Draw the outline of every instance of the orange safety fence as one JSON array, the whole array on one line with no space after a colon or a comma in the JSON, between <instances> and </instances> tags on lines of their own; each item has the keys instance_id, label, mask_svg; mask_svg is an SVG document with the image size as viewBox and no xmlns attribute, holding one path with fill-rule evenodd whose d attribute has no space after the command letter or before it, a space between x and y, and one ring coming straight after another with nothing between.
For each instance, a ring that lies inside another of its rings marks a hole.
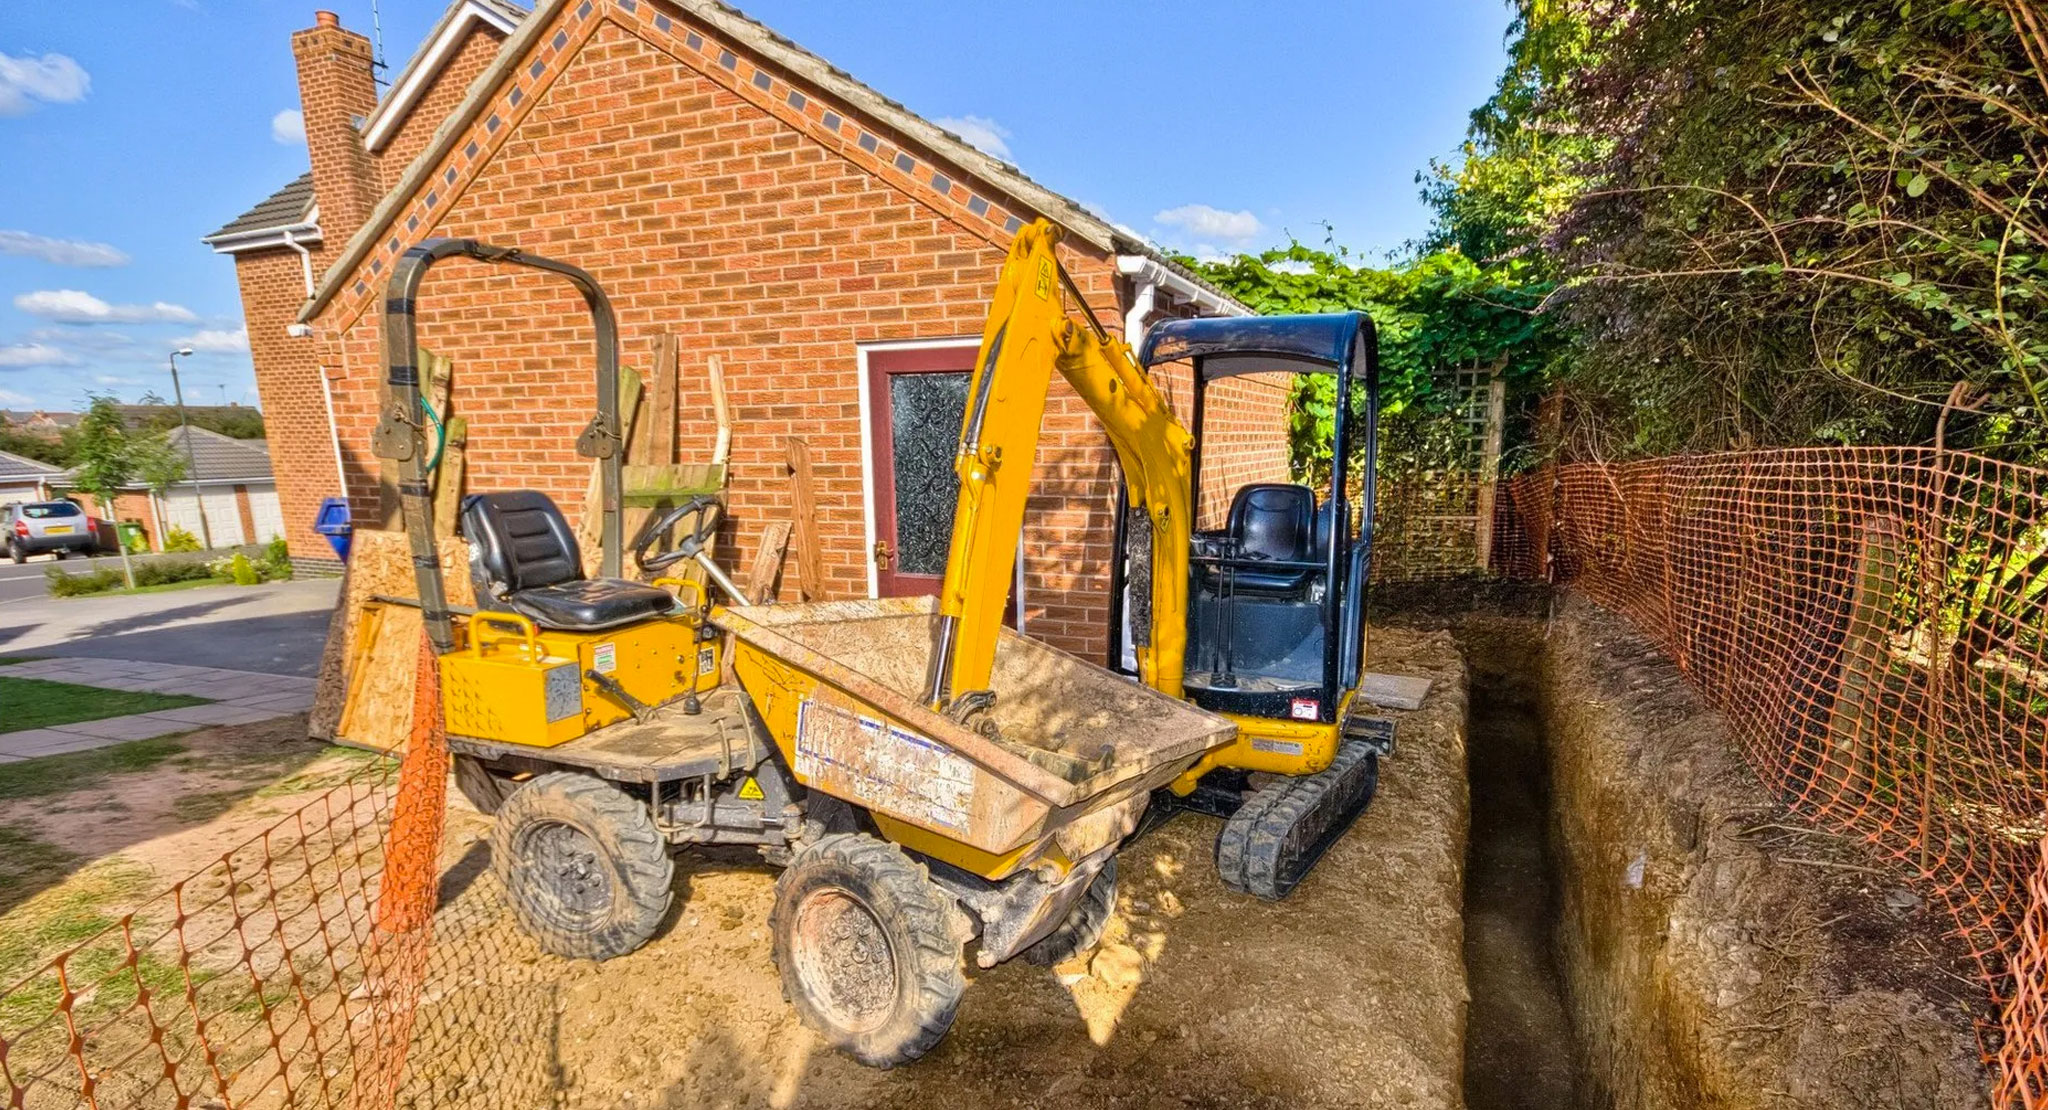
<instances>
[{"instance_id":1,"label":"orange safety fence","mask_svg":"<svg viewBox=\"0 0 2048 1110\"><path fill-rule=\"evenodd\" d=\"M431 656L421 651L411 746L402 765L380 761L312 799L112 922L60 915L42 934L0 936L0 953L50 945L27 976L0 986L0 1079L9 1108L101 1107L390 1106L403 1073L434 923L447 763Z\"/></svg>"},{"instance_id":2,"label":"orange safety fence","mask_svg":"<svg viewBox=\"0 0 2048 1110\"><path fill-rule=\"evenodd\" d=\"M1706 700L1725 715L1736 742L1765 785L1794 810L1819 823L1859 834L1948 911L2003 1016L1998 1028L1984 1030L1999 1106L2048 1107L2048 593L2048 472L1934 448L1842 448L1763 451L1613 464L1570 464L1523 474L1505 483L1495 530L1494 566L1513 576L1551 579L1623 614L1663 647Z\"/></svg>"}]
</instances>

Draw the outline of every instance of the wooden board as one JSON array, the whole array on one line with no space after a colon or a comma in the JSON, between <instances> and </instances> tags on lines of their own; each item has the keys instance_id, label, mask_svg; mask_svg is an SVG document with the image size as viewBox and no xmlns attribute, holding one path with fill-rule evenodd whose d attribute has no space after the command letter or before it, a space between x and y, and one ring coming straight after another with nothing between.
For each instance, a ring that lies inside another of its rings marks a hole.
<instances>
[{"instance_id":1,"label":"wooden board","mask_svg":"<svg viewBox=\"0 0 2048 1110\"><path fill-rule=\"evenodd\" d=\"M466 474L467 421L461 417L448 417L447 422L447 441L439 469L439 475L434 494L433 514L436 536L443 539L451 538L455 535Z\"/></svg>"},{"instance_id":2,"label":"wooden board","mask_svg":"<svg viewBox=\"0 0 2048 1110\"><path fill-rule=\"evenodd\" d=\"M602 499L602 460L592 459L580 521L575 531L586 576L596 576L601 561ZM642 390L639 374L631 368L621 366L619 385L619 422L626 439L630 442L635 417L639 409ZM631 533L625 532L624 539L630 543Z\"/></svg>"},{"instance_id":3,"label":"wooden board","mask_svg":"<svg viewBox=\"0 0 2048 1110\"><path fill-rule=\"evenodd\" d=\"M788 521L771 521L766 525L754 561L742 586L749 599L758 604L774 600L793 525Z\"/></svg>"},{"instance_id":4,"label":"wooden board","mask_svg":"<svg viewBox=\"0 0 2048 1110\"><path fill-rule=\"evenodd\" d=\"M332 740L342 736L341 727L350 691L349 670L361 654L360 629L362 614L374 595L415 598L417 590L408 537L402 532L362 529L355 531L342 594L330 625L308 729L317 738ZM436 541L446 594L452 605L474 607L475 596L468 569L468 545L455 537ZM389 629L373 631L372 637L381 641ZM415 617L412 633L416 639L419 625Z\"/></svg>"},{"instance_id":5,"label":"wooden board","mask_svg":"<svg viewBox=\"0 0 2048 1110\"><path fill-rule=\"evenodd\" d=\"M802 438L790 437L787 444L787 460L793 492L793 520L800 588L803 600L822 600L824 596L822 549L816 510L816 489L809 446Z\"/></svg>"},{"instance_id":6,"label":"wooden board","mask_svg":"<svg viewBox=\"0 0 2048 1110\"><path fill-rule=\"evenodd\" d=\"M423 622L419 610L406 606L372 605L370 611L380 611L375 618L362 620L362 627L368 631L350 687L338 741L352 745L382 751L399 751L410 737Z\"/></svg>"}]
</instances>

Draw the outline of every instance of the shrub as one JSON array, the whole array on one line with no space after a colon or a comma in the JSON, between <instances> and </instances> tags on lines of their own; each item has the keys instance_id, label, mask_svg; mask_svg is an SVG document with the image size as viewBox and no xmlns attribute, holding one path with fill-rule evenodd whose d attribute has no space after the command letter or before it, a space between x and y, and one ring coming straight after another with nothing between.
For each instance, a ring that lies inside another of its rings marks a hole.
<instances>
[{"instance_id":1,"label":"shrub","mask_svg":"<svg viewBox=\"0 0 2048 1110\"><path fill-rule=\"evenodd\" d=\"M286 539L280 535L272 538L266 546L264 556L258 568L266 580L290 580L293 576L293 569Z\"/></svg>"},{"instance_id":2,"label":"shrub","mask_svg":"<svg viewBox=\"0 0 2048 1110\"><path fill-rule=\"evenodd\" d=\"M136 585L141 586L150 586L217 577L205 562L198 560L175 560L163 559L139 563L135 568Z\"/></svg>"},{"instance_id":3,"label":"shrub","mask_svg":"<svg viewBox=\"0 0 2048 1110\"><path fill-rule=\"evenodd\" d=\"M187 552L198 552L202 549L198 539L190 531L173 525L165 534L163 548L166 553Z\"/></svg>"},{"instance_id":4,"label":"shrub","mask_svg":"<svg viewBox=\"0 0 2048 1110\"><path fill-rule=\"evenodd\" d=\"M245 554L236 553L229 562L229 573L236 585L253 586L263 581L263 577Z\"/></svg>"},{"instance_id":5,"label":"shrub","mask_svg":"<svg viewBox=\"0 0 2048 1110\"><path fill-rule=\"evenodd\" d=\"M119 569L103 568L80 574L67 574L55 565L44 568L48 591L52 596L65 597L86 595L120 588L125 585L125 577Z\"/></svg>"}]
</instances>

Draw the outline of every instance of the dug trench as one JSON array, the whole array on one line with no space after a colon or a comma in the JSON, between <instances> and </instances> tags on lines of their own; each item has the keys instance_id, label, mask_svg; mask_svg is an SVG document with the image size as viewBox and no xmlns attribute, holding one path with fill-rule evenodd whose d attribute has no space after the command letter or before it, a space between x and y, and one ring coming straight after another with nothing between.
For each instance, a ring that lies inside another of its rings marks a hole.
<instances>
[{"instance_id":1,"label":"dug trench","mask_svg":"<svg viewBox=\"0 0 2048 1110\"><path fill-rule=\"evenodd\" d=\"M1473 1110L1577 1106L1600 1110L1865 1107L1962 1108L1988 1106L1977 1031L1995 1018L1967 951L1950 935L1954 926L1861 841L1791 815L1742 761L1722 719L1705 707L1665 656L1620 619L1574 596L1497 589L1412 597L1389 619L1398 624L1454 628L1470 672L1471 839L1464 889L1464 948L1470 993L1462 1091Z\"/></svg>"}]
</instances>

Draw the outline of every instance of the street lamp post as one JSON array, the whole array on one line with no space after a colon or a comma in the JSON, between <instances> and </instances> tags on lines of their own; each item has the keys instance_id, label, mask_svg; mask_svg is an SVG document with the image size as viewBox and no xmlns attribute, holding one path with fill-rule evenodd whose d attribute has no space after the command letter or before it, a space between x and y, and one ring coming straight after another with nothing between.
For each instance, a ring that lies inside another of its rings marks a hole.
<instances>
[{"instance_id":1,"label":"street lamp post","mask_svg":"<svg viewBox=\"0 0 2048 1110\"><path fill-rule=\"evenodd\" d=\"M190 347L174 350L168 359L174 388L174 396L177 407L196 499L202 532L202 543L207 550L213 549L210 533L210 527L204 505L204 490L200 483L196 455L182 394L176 362L177 357L190 357L194 352Z\"/></svg>"}]
</instances>

